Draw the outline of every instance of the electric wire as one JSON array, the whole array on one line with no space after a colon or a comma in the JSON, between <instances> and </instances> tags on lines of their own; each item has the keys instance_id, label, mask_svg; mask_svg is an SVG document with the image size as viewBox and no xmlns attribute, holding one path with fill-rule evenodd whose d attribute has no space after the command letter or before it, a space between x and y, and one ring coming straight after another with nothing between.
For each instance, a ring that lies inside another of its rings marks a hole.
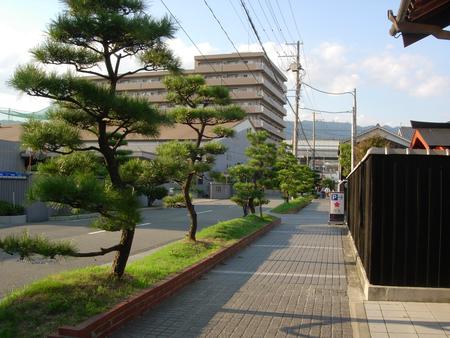
<instances>
[{"instance_id":1,"label":"electric wire","mask_svg":"<svg viewBox=\"0 0 450 338\"><path fill-rule=\"evenodd\" d=\"M239 13L235 6L234 5L232 0L228 0L230 4L233 9L234 12L239 19L243 26L245 31L250 35L249 32L250 34L249 28L244 22L239 14Z\"/></svg>"},{"instance_id":2,"label":"electric wire","mask_svg":"<svg viewBox=\"0 0 450 338\"><path fill-rule=\"evenodd\" d=\"M332 95L339 95L350 94L354 95L354 93L350 91L342 92L331 92L319 89L307 83L303 82L302 84L314 90L325 94Z\"/></svg>"},{"instance_id":3,"label":"electric wire","mask_svg":"<svg viewBox=\"0 0 450 338\"><path fill-rule=\"evenodd\" d=\"M293 41L295 40L289 29L289 26L287 25L287 21L286 21L280 6L278 0L275 1L281 16L283 22L285 27L288 35L292 42Z\"/></svg>"},{"instance_id":4,"label":"electric wire","mask_svg":"<svg viewBox=\"0 0 450 338\"><path fill-rule=\"evenodd\" d=\"M181 24L179 20L177 19L173 13L169 8L164 1L165 0L160 0L163 5L177 24L188 38L203 58L206 59L206 57L195 42L193 40ZM209 66L215 73L219 73L210 62L206 62ZM225 80L222 79L223 83L226 84Z\"/></svg>"},{"instance_id":5,"label":"electric wire","mask_svg":"<svg viewBox=\"0 0 450 338\"><path fill-rule=\"evenodd\" d=\"M270 59L263 45L259 34L256 28L245 3L244 0L240 0L242 7L243 7L246 14L248 20L262 49L269 61ZM301 122L300 120L299 123L302 133L306 142L312 151L312 147L309 142L307 138ZM295 112L294 108L293 108L291 103L287 97L285 93L285 97L288 104L293 112ZM273 69L272 70L275 79L281 87L280 82Z\"/></svg>"},{"instance_id":6,"label":"electric wire","mask_svg":"<svg viewBox=\"0 0 450 338\"><path fill-rule=\"evenodd\" d=\"M351 111L334 111L320 110L312 108L304 107L299 108L303 110L312 111L317 113L332 114L350 114L353 112Z\"/></svg>"},{"instance_id":7,"label":"electric wire","mask_svg":"<svg viewBox=\"0 0 450 338\"><path fill-rule=\"evenodd\" d=\"M276 16L270 1L266 0L265 1L266 5L269 10L269 12L273 19L276 27L280 33L281 36L285 43L287 44L287 40L283 32Z\"/></svg>"},{"instance_id":8,"label":"electric wire","mask_svg":"<svg viewBox=\"0 0 450 338\"><path fill-rule=\"evenodd\" d=\"M257 84L261 84L257 78L256 77L253 71L249 68L248 64L243 61L245 61L244 59L237 48L235 44L228 33L225 29L213 10L208 3L207 0L203 0L205 4L220 27L235 50L239 57L243 62L248 70L255 80Z\"/></svg>"}]
</instances>

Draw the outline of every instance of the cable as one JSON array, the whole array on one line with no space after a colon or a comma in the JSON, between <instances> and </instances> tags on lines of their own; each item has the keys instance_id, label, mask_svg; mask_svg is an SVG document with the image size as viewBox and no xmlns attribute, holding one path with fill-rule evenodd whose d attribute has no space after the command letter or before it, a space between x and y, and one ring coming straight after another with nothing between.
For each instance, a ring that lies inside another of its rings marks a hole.
<instances>
[{"instance_id":1,"label":"cable","mask_svg":"<svg viewBox=\"0 0 450 338\"><path fill-rule=\"evenodd\" d=\"M238 11L235 7L232 0L228 0L236 15L239 19L243 26L245 31L249 34L249 29L245 24L238 12Z\"/></svg>"},{"instance_id":2,"label":"cable","mask_svg":"<svg viewBox=\"0 0 450 338\"><path fill-rule=\"evenodd\" d=\"M300 33L297 23L296 18L295 20L294 12L292 7L291 0L288 0L288 2L290 10L294 23L297 33L300 38L300 40L303 40Z\"/></svg>"},{"instance_id":3,"label":"cable","mask_svg":"<svg viewBox=\"0 0 450 338\"><path fill-rule=\"evenodd\" d=\"M293 36L290 31L284 16L280 6L278 0L276 0L276 4L280 13L282 20L286 28L286 30L292 42L293 41L295 40L293 37Z\"/></svg>"},{"instance_id":4,"label":"cable","mask_svg":"<svg viewBox=\"0 0 450 338\"><path fill-rule=\"evenodd\" d=\"M253 71L249 68L248 64L243 61L245 61L234 43L218 18L215 14L212 8L211 8L206 0L203 0L205 4L206 5L213 16L226 36L229 41L230 42L237 53L239 57L243 62L246 66L247 70L251 73L257 84L261 84L257 78L256 77Z\"/></svg>"},{"instance_id":5,"label":"cable","mask_svg":"<svg viewBox=\"0 0 450 338\"><path fill-rule=\"evenodd\" d=\"M250 15L244 0L240 0L242 7L243 7L247 17L260 45L267 59L271 62L266 50L265 49L262 43L258 32ZM312 148L307 138L302 125L301 121L299 121L302 133L306 142L312 151ZM295 111L286 94L284 96L292 111L295 112ZM271 69L273 73L275 79L281 88L282 87L280 81L276 75L274 70L272 69Z\"/></svg>"},{"instance_id":6,"label":"cable","mask_svg":"<svg viewBox=\"0 0 450 338\"><path fill-rule=\"evenodd\" d=\"M352 94L353 96L353 92L349 91L345 92L330 92L322 90L312 86L307 83L303 82L302 84L314 90L325 94L333 95L337 95Z\"/></svg>"},{"instance_id":7,"label":"cable","mask_svg":"<svg viewBox=\"0 0 450 338\"><path fill-rule=\"evenodd\" d=\"M269 12L273 19L277 28L280 33L281 36L286 44L287 44L287 40L282 30L274 11L272 6L270 2L271 1L265 0L266 5L269 10Z\"/></svg>"},{"instance_id":8,"label":"cable","mask_svg":"<svg viewBox=\"0 0 450 338\"><path fill-rule=\"evenodd\" d=\"M351 111L333 111L319 110L311 108L303 107L302 107L299 109L311 111L318 113L333 114L350 114L353 112Z\"/></svg>"},{"instance_id":9,"label":"cable","mask_svg":"<svg viewBox=\"0 0 450 338\"><path fill-rule=\"evenodd\" d=\"M168 7L164 1L165 0L160 0L161 2L170 14L175 21L185 34L193 45L194 45L197 50L204 59L206 59L206 57L184 28L179 21ZM219 73L210 62L206 62L215 73ZM222 79L225 85L226 84L225 80Z\"/></svg>"}]
</instances>

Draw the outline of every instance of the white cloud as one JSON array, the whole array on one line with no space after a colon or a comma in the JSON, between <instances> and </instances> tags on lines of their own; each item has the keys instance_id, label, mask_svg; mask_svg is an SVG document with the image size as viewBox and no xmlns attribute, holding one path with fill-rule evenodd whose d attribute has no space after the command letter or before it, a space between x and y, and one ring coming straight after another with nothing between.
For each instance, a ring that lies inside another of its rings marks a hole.
<instances>
[{"instance_id":1,"label":"white cloud","mask_svg":"<svg viewBox=\"0 0 450 338\"><path fill-rule=\"evenodd\" d=\"M183 68L188 69L193 69L194 65L194 56L200 55L199 51L191 44L186 44L181 38L177 38L168 41L167 43L169 47L174 53L178 57L179 57ZM210 54L214 54L219 52L219 50L211 45L209 42L203 42L199 43L196 43L201 52L205 55Z\"/></svg>"},{"instance_id":2,"label":"white cloud","mask_svg":"<svg viewBox=\"0 0 450 338\"><path fill-rule=\"evenodd\" d=\"M447 92L450 88L450 78L440 75L435 71L434 66L430 61L423 56L405 53L399 55L395 55L391 52L384 52L382 55L369 57L361 63L362 68L367 74L369 78L395 89L403 91L412 96L425 97L438 96Z\"/></svg>"},{"instance_id":3,"label":"white cloud","mask_svg":"<svg viewBox=\"0 0 450 338\"><path fill-rule=\"evenodd\" d=\"M344 46L338 43L328 42L323 42L308 55L303 57L303 62L307 72L305 81L312 82L311 84L327 91L338 92L349 91L358 86L361 78L358 72L358 69L355 63L348 61L348 49Z\"/></svg>"}]
</instances>

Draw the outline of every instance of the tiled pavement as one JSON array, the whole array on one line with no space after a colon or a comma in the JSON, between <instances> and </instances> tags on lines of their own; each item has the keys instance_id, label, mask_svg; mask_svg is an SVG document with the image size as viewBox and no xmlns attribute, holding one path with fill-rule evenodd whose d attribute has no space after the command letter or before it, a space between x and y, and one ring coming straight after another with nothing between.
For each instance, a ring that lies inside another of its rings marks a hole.
<instances>
[{"instance_id":1,"label":"tiled pavement","mask_svg":"<svg viewBox=\"0 0 450 338\"><path fill-rule=\"evenodd\" d=\"M403 302L378 302L371 301L364 302L370 333L373 338L390 337L388 338L404 337L402 338L417 337L437 338L444 337L450 337L450 304L440 303L425 303Z\"/></svg>"},{"instance_id":2,"label":"tiled pavement","mask_svg":"<svg viewBox=\"0 0 450 338\"><path fill-rule=\"evenodd\" d=\"M112 337L291 337L352 337L347 289L346 272L342 248L343 227L326 225L328 206L327 201L316 201L296 215L283 216L283 223L239 253L214 269L153 310L149 311L120 330Z\"/></svg>"}]
</instances>

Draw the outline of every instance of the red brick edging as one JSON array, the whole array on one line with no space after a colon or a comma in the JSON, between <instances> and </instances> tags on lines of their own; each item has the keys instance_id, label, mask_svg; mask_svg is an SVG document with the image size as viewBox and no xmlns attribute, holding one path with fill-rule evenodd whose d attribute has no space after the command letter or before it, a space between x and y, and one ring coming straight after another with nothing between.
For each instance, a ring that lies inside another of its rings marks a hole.
<instances>
[{"instance_id":1,"label":"red brick edging","mask_svg":"<svg viewBox=\"0 0 450 338\"><path fill-rule=\"evenodd\" d=\"M183 287L196 279L219 263L232 255L262 235L281 223L281 219L277 219L253 233L243 238L229 247L223 249L173 276L158 283L149 289L143 291L114 306L111 310L93 317L75 326L63 326L58 328L57 333L50 335L49 338L77 337L82 338L104 337L116 330L130 320L138 316L144 312L154 307Z\"/></svg>"}]
</instances>

